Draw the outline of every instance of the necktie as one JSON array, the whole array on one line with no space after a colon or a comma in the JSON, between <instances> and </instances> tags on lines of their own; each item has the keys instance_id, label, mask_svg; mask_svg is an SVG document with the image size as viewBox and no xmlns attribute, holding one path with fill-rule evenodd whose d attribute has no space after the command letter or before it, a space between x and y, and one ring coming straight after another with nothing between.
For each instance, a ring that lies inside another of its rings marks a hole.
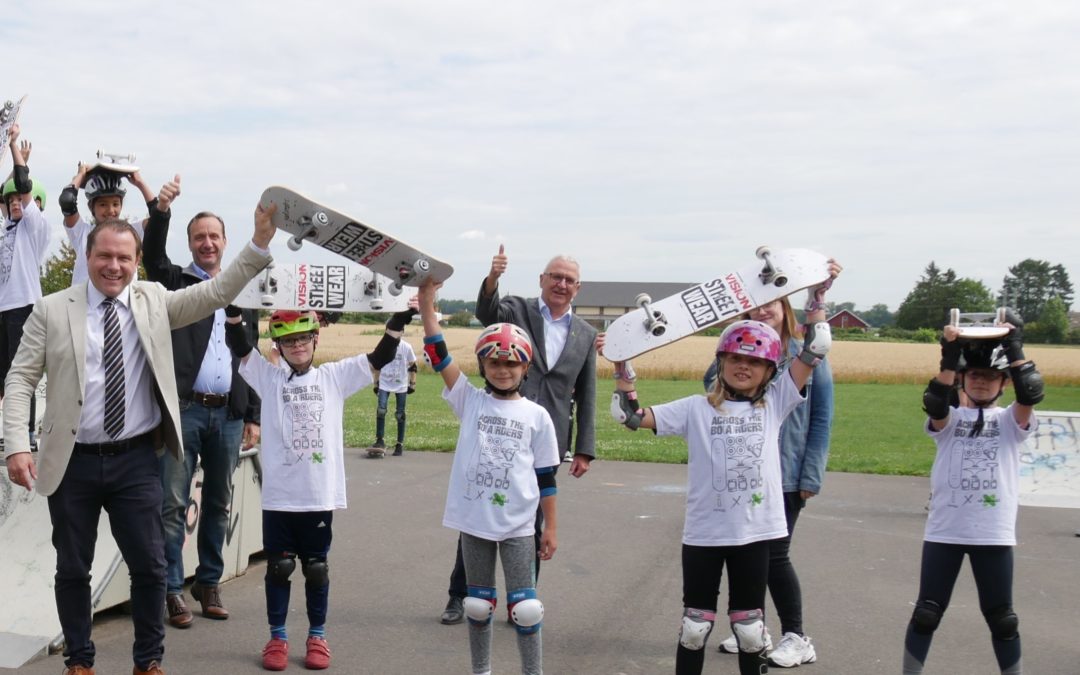
<instances>
[{"instance_id":1,"label":"necktie","mask_svg":"<svg viewBox=\"0 0 1080 675\"><path fill-rule=\"evenodd\" d=\"M103 301L104 309L104 316L103 320L104 336L102 361L105 372L105 397L104 430L110 438L117 439L123 431L125 423L125 386L122 338L115 306L116 298L107 298Z\"/></svg>"}]
</instances>

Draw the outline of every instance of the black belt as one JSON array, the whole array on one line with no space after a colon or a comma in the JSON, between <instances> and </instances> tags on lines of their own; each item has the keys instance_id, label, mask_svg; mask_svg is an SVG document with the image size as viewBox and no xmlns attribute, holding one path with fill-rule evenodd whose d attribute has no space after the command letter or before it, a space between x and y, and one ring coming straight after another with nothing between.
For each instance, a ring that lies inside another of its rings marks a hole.
<instances>
[{"instance_id":1,"label":"black belt","mask_svg":"<svg viewBox=\"0 0 1080 675\"><path fill-rule=\"evenodd\" d=\"M146 444L152 444L152 432L146 432L137 436L112 442L100 443L83 443L75 442L74 447L74 453L98 456L114 456L142 446Z\"/></svg>"},{"instance_id":2,"label":"black belt","mask_svg":"<svg viewBox=\"0 0 1080 675\"><path fill-rule=\"evenodd\" d=\"M220 394L192 392L190 400L205 407L214 408L218 408L227 405L228 401L228 394Z\"/></svg>"}]
</instances>

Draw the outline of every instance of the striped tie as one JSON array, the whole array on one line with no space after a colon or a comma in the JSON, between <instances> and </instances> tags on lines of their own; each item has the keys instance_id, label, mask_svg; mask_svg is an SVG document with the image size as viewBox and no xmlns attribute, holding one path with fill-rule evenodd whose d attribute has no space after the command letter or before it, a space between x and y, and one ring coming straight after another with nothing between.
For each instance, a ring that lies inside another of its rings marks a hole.
<instances>
[{"instance_id":1,"label":"striped tie","mask_svg":"<svg viewBox=\"0 0 1080 675\"><path fill-rule=\"evenodd\" d=\"M115 306L116 298L107 298L103 301L104 311L103 325L104 329L104 340L102 358L105 374L105 398L104 429L110 438L117 439L123 431L125 422L125 386L122 337Z\"/></svg>"}]
</instances>

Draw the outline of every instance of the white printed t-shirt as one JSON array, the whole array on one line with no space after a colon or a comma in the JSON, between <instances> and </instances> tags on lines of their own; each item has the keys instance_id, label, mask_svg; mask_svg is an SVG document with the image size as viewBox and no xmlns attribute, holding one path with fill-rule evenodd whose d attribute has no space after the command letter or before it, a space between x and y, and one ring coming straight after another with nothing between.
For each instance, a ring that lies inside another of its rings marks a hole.
<instances>
[{"instance_id":1,"label":"white printed t-shirt","mask_svg":"<svg viewBox=\"0 0 1080 675\"><path fill-rule=\"evenodd\" d=\"M41 296L40 267L50 240L49 225L35 202L32 198L23 208L23 216L16 225L4 221L2 237L0 243L0 312L34 304Z\"/></svg>"},{"instance_id":2,"label":"white printed t-shirt","mask_svg":"<svg viewBox=\"0 0 1080 675\"><path fill-rule=\"evenodd\" d=\"M88 273L86 251L88 235L94 226L80 217L72 227L63 227L70 243L75 252L75 259L72 277L72 285L88 281ZM130 223L141 240L144 236L144 219L129 219Z\"/></svg>"},{"instance_id":3,"label":"white printed t-shirt","mask_svg":"<svg viewBox=\"0 0 1080 675\"><path fill-rule=\"evenodd\" d=\"M759 541L781 538L787 535L782 486L778 437L783 421L803 400L788 372L783 372L768 386L763 406L754 406L747 402L725 401L720 411L713 407L704 395L696 395L652 407L658 435L676 435L685 438L688 444L688 486L683 543L696 546L739 546Z\"/></svg>"},{"instance_id":4,"label":"white printed t-shirt","mask_svg":"<svg viewBox=\"0 0 1080 675\"><path fill-rule=\"evenodd\" d=\"M932 499L924 537L926 541L954 544L1014 546L1018 501L1021 445L1037 428L1037 418L1032 414L1028 430L1021 429L1016 422L1012 404L1006 408L996 407L983 409L984 423L982 431L972 438L970 434L978 418L978 408L953 408L944 429L936 432L926 423L927 434L937 443L937 452L931 472Z\"/></svg>"},{"instance_id":5,"label":"white printed t-shirt","mask_svg":"<svg viewBox=\"0 0 1080 675\"><path fill-rule=\"evenodd\" d=\"M390 393L407 393L409 379L408 372L408 366L417 362L415 352L410 344L402 340L399 344L393 360L385 365L379 372L379 388Z\"/></svg>"},{"instance_id":6,"label":"white printed t-shirt","mask_svg":"<svg viewBox=\"0 0 1080 675\"><path fill-rule=\"evenodd\" d=\"M292 369L271 365L254 349L247 360L240 365L239 373L261 397L261 422L262 506L264 510L300 512L321 511L346 508L345 474L343 456L343 411L345 400L354 393L374 382L366 354L311 368L304 375L292 375Z\"/></svg>"},{"instance_id":7,"label":"white printed t-shirt","mask_svg":"<svg viewBox=\"0 0 1080 675\"><path fill-rule=\"evenodd\" d=\"M554 426L547 411L536 403L523 398L511 400L499 399L469 383L465 375L460 375L451 391L444 388L443 396L461 423L448 489L443 526L494 542L534 535L536 512L541 497L535 470L559 465L559 456Z\"/></svg>"}]
</instances>

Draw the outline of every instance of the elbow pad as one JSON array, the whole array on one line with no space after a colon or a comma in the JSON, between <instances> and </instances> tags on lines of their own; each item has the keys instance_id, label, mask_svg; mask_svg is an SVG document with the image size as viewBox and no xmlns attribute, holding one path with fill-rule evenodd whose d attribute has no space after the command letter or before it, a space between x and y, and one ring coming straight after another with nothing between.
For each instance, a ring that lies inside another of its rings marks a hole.
<instances>
[{"instance_id":1,"label":"elbow pad","mask_svg":"<svg viewBox=\"0 0 1080 675\"><path fill-rule=\"evenodd\" d=\"M29 176L29 170L27 166L23 165L17 165L13 167L12 178L16 193L21 195L30 193L33 187L32 182Z\"/></svg>"},{"instance_id":2,"label":"elbow pad","mask_svg":"<svg viewBox=\"0 0 1080 675\"><path fill-rule=\"evenodd\" d=\"M928 384L923 396L923 409L931 419L939 421L948 418L950 407L950 400L952 391L952 387L941 382L934 377Z\"/></svg>"},{"instance_id":3,"label":"elbow pad","mask_svg":"<svg viewBox=\"0 0 1080 675\"><path fill-rule=\"evenodd\" d=\"M373 370L380 370L394 359L400 341L400 337L394 337L385 332L383 336L372 352L367 355L368 360L370 365Z\"/></svg>"},{"instance_id":4,"label":"elbow pad","mask_svg":"<svg viewBox=\"0 0 1080 675\"><path fill-rule=\"evenodd\" d=\"M225 322L225 332L226 344L230 349L233 355L241 359L245 357L251 352L253 348L248 339L244 322L233 323Z\"/></svg>"},{"instance_id":5,"label":"elbow pad","mask_svg":"<svg viewBox=\"0 0 1080 675\"><path fill-rule=\"evenodd\" d=\"M831 328L827 322L819 322L806 325L803 349L798 356L799 360L811 367L815 367L829 353L831 346Z\"/></svg>"},{"instance_id":6,"label":"elbow pad","mask_svg":"<svg viewBox=\"0 0 1080 675\"><path fill-rule=\"evenodd\" d=\"M65 217L77 214L77 203L78 189L71 185L69 185L62 190L58 200L61 211Z\"/></svg>"},{"instance_id":7,"label":"elbow pad","mask_svg":"<svg viewBox=\"0 0 1080 675\"><path fill-rule=\"evenodd\" d=\"M618 390L613 393L609 411L615 420L631 430L637 430L643 420L644 410L639 406L636 391L626 392Z\"/></svg>"},{"instance_id":8,"label":"elbow pad","mask_svg":"<svg viewBox=\"0 0 1080 675\"><path fill-rule=\"evenodd\" d=\"M1044 398L1044 382L1034 363L1029 361L1018 366L1010 367L1010 373L1013 383L1016 402L1022 405L1033 406L1041 402Z\"/></svg>"},{"instance_id":9,"label":"elbow pad","mask_svg":"<svg viewBox=\"0 0 1080 675\"><path fill-rule=\"evenodd\" d=\"M557 493L556 477L554 467L548 467L536 470L538 485L540 489L540 496L543 497L554 495Z\"/></svg>"}]
</instances>

